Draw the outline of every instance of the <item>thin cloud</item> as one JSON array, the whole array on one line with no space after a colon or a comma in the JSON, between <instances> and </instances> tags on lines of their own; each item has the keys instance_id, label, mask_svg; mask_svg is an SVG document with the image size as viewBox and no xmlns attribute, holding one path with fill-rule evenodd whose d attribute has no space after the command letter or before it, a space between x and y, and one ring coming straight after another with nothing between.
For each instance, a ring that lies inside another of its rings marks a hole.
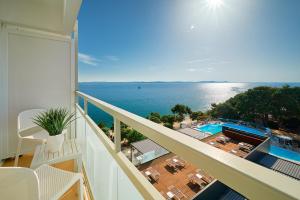
<instances>
[{"instance_id":1,"label":"thin cloud","mask_svg":"<svg viewBox=\"0 0 300 200\"><path fill-rule=\"evenodd\" d=\"M201 59L196 59L187 61L188 64L201 63L210 61L210 58L203 58Z\"/></svg>"},{"instance_id":2,"label":"thin cloud","mask_svg":"<svg viewBox=\"0 0 300 200\"><path fill-rule=\"evenodd\" d=\"M203 68L188 68L187 71L190 72L203 72L210 73L216 70L212 67L205 67Z\"/></svg>"},{"instance_id":3,"label":"thin cloud","mask_svg":"<svg viewBox=\"0 0 300 200\"><path fill-rule=\"evenodd\" d=\"M99 62L100 62L102 61L90 55L82 53L78 53L78 57L79 61L88 65L97 66Z\"/></svg>"},{"instance_id":4,"label":"thin cloud","mask_svg":"<svg viewBox=\"0 0 300 200\"><path fill-rule=\"evenodd\" d=\"M119 61L120 60L117 56L109 55L107 56L105 56L105 58L111 61Z\"/></svg>"}]
</instances>

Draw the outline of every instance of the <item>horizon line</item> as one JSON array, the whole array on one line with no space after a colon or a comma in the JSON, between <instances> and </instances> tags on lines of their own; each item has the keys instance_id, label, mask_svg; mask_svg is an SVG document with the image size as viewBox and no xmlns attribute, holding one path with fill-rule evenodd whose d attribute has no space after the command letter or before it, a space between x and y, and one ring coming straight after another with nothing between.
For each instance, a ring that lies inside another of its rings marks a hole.
<instances>
[{"instance_id":1,"label":"horizon line","mask_svg":"<svg viewBox=\"0 0 300 200\"><path fill-rule=\"evenodd\" d=\"M78 81L78 83L300 83L300 81Z\"/></svg>"}]
</instances>

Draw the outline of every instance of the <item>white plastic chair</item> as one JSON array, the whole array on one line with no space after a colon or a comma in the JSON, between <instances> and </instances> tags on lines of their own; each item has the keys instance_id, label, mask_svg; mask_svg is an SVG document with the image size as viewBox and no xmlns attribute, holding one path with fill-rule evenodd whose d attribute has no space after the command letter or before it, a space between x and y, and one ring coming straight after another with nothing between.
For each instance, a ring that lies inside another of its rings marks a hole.
<instances>
[{"instance_id":1,"label":"white plastic chair","mask_svg":"<svg viewBox=\"0 0 300 200\"><path fill-rule=\"evenodd\" d=\"M48 165L43 165L38 168L34 170L28 168L16 167L0 167L0 199L19 200L19 199L26 200L57 200L66 192L79 180L80 187L78 189L78 199L83 200L83 181L81 173L75 173L55 168Z\"/></svg>"},{"instance_id":2,"label":"white plastic chair","mask_svg":"<svg viewBox=\"0 0 300 200\"><path fill-rule=\"evenodd\" d=\"M22 144L25 141L31 145L31 144L35 146L36 144L40 144L41 143L46 142L48 134L47 132L35 124L34 124L32 120L35 116L41 112L46 111L43 109L30 109L32 110L28 110L21 112L18 116L17 123L18 145L16 153L15 161L14 166L18 166L18 162L19 158L21 152Z\"/></svg>"}]
</instances>

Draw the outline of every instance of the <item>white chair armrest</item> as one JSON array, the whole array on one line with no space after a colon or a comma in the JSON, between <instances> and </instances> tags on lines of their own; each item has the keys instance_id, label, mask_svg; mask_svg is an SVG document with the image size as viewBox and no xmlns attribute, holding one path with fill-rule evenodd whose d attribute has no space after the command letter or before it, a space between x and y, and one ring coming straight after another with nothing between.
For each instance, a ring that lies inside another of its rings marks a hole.
<instances>
[{"instance_id":1,"label":"white chair armrest","mask_svg":"<svg viewBox=\"0 0 300 200\"><path fill-rule=\"evenodd\" d=\"M19 133L19 137L24 137L29 136L35 133L43 130L41 127L37 126L34 126L30 127L19 130L18 135Z\"/></svg>"}]
</instances>

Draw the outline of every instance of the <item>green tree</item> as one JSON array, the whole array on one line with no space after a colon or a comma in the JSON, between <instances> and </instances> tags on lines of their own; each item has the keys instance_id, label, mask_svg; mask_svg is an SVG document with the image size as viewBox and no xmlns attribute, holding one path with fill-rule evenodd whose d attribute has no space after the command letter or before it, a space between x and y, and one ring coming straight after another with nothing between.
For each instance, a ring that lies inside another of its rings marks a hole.
<instances>
[{"instance_id":1,"label":"green tree","mask_svg":"<svg viewBox=\"0 0 300 200\"><path fill-rule=\"evenodd\" d=\"M175 121L175 116L173 115L164 115L161 117L161 121L165 124L168 123L173 125L173 124Z\"/></svg>"},{"instance_id":2,"label":"green tree","mask_svg":"<svg viewBox=\"0 0 300 200\"><path fill-rule=\"evenodd\" d=\"M146 137L140 133L133 129L127 129L125 135L126 133L126 139L127 139L129 144L135 142L145 139Z\"/></svg>"},{"instance_id":3,"label":"green tree","mask_svg":"<svg viewBox=\"0 0 300 200\"><path fill-rule=\"evenodd\" d=\"M190 115L191 119L194 120L201 120L204 114L204 113L200 111L195 111L197 112L192 112Z\"/></svg>"},{"instance_id":4,"label":"green tree","mask_svg":"<svg viewBox=\"0 0 300 200\"><path fill-rule=\"evenodd\" d=\"M99 128L107 135L109 135L110 128L107 127L104 122L100 122L98 125Z\"/></svg>"},{"instance_id":5,"label":"green tree","mask_svg":"<svg viewBox=\"0 0 300 200\"><path fill-rule=\"evenodd\" d=\"M164 123L164 126L168 128L173 129L173 123Z\"/></svg>"},{"instance_id":6,"label":"green tree","mask_svg":"<svg viewBox=\"0 0 300 200\"><path fill-rule=\"evenodd\" d=\"M147 118L152 121L156 123L161 123L161 118L159 113L155 112L151 112L149 116Z\"/></svg>"},{"instance_id":7,"label":"green tree","mask_svg":"<svg viewBox=\"0 0 300 200\"><path fill-rule=\"evenodd\" d=\"M206 113L214 117L218 117L243 120L250 122L260 122L264 124L270 124L270 119L273 122L278 122L280 126L285 127L291 128L295 130L300 127L300 87L284 86L280 88L266 87L257 87L244 92L237 95L223 103L217 104L212 104L211 109Z\"/></svg>"},{"instance_id":8,"label":"green tree","mask_svg":"<svg viewBox=\"0 0 300 200\"><path fill-rule=\"evenodd\" d=\"M190 108L188 106L181 104L176 104L175 106L171 108L172 113L175 114L176 121L182 121L184 119L184 115L189 114L192 112Z\"/></svg>"}]
</instances>

